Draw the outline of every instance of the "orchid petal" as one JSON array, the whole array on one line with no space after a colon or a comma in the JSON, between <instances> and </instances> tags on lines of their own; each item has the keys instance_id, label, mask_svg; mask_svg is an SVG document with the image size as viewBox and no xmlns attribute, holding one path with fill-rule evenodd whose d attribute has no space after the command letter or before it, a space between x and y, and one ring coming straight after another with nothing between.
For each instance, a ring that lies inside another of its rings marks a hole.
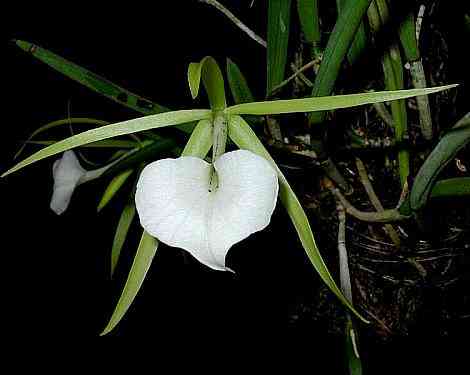
<instances>
[{"instance_id":1,"label":"orchid petal","mask_svg":"<svg viewBox=\"0 0 470 375\"><path fill-rule=\"evenodd\" d=\"M276 204L278 189L277 174L267 160L253 153L243 149L223 154L213 163L219 180L217 189L209 191L212 168L210 164L201 159L189 156L176 159L163 159L149 164L143 171L138 181L136 193L136 205L142 226L150 234L166 244L186 250L202 263L216 270L229 270L225 265L225 257L231 246L252 234L265 228L269 223Z\"/></svg>"},{"instance_id":2,"label":"orchid petal","mask_svg":"<svg viewBox=\"0 0 470 375\"><path fill-rule=\"evenodd\" d=\"M54 162L53 167L53 174L54 182L53 193L50 204L50 208L58 215L62 214L67 208L70 202L73 193L76 187L87 172L80 164L73 151L68 151L63 154L62 158Z\"/></svg>"}]
</instances>

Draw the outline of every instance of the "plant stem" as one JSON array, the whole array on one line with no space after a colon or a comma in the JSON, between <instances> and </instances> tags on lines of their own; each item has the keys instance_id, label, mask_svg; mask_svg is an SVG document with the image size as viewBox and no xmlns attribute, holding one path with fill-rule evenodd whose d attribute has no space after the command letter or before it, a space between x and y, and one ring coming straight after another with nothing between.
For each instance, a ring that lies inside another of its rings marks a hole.
<instances>
[{"instance_id":1,"label":"plant stem","mask_svg":"<svg viewBox=\"0 0 470 375\"><path fill-rule=\"evenodd\" d=\"M381 212L364 212L357 209L350 203L346 199L337 188L332 187L330 190L341 203L344 207L347 213L353 216L362 221L371 222L375 222L384 223L400 221L410 218L407 216L405 216L399 213L398 209L387 209Z\"/></svg>"},{"instance_id":2,"label":"plant stem","mask_svg":"<svg viewBox=\"0 0 470 375\"><path fill-rule=\"evenodd\" d=\"M205 3L212 6L218 10L222 13L228 18L239 28L249 36L250 38L254 40L262 46L266 48L268 43L264 40L253 31L249 28L241 21L230 11L216 0L199 0L200 2Z\"/></svg>"},{"instance_id":3,"label":"plant stem","mask_svg":"<svg viewBox=\"0 0 470 375\"><path fill-rule=\"evenodd\" d=\"M268 96L269 97L273 96L275 94L283 87L298 76L305 71L318 64L319 64L319 59L315 58L297 70L290 76L286 79L274 87L272 89Z\"/></svg>"},{"instance_id":4,"label":"plant stem","mask_svg":"<svg viewBox=\"0 0 470 375\"><path fill-rule=\"evenodd\" d=\"M339 257L340 279L340 283L341 289L348 301L352 303L352 292L350 274L348 262L348 258L346 246L345 233L345 226L346 219L345 210L342 204L338 202L337 206L338 222L338 251Z\"/></svg>"},{"instance_id":5,"label":"plant stem","mask_svg":"<svg viewBox=\"0 0 470 375\"><path fill-rule=\"evenodd\" d=\"M385 53L382 60L384 75L384 82L387 90L398 90L403 89L404 85L403 72L403 65L399 49L396 43L393 43ZM397 142L401 143L407 134L407 116L405 100L398 100L391 103L391 109L395 133L395 138ZM389 10L385 0L374 0L371 4L367 13L372 30L376 35L389 20ZM398 154L400 177L402 187L406 181L410 171L409 162L409 154L408 150L400 150Z\"/></svg>"},{"instance_id":6,"label":"plant stem","mask_svg":"<svg viewBox=\"0 0 470 375\"><path fill-rule=\"evenodd\" d=\"M372 204L375 208L377 212L383 212L384 208L376 194L369 179L367 172L363 163L359 158L356 158L356 165L361 181L368 196ZM400 238L397 232L391 224L387 224L383 227L388 235L397 248L399 248L401 243Z\"/></svg>"},{"instance_id":7,"label":"plant stem","mask_svg":"<svg viewBox=\"0 0 470 375\"><path fill-rule=\"evenodd\" d=\"M228 122L226 117L223 113L219 112L214 115L213 127L212 166L218 157L219 157L225 152L228 130ZM210 181L210 185L209 190L212 191L218 187L218 181L217 174L213 166Z\"/></svg>"}]
</instances>

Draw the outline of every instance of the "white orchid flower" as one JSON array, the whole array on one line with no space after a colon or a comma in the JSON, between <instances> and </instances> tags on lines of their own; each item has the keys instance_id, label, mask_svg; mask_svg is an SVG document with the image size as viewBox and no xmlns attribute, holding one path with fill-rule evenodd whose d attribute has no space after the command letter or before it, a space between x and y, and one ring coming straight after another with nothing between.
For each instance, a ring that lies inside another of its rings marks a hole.
<instances>
[{"instance_id":1,"label":"white orchid flower","mask_svg":"<svg viewBox=\"0 0 470 375\"><path fill-rule=\"evenodd\" d=\"M168 245L186 250L202 263L216 270L230 270L225 265L225 257L232 245L244 239L253 233L264 229L269 223L276 204L278 191L278 180L277 173L267 160L249 151L238 150L222 154L212 165L197 157L185 156L175 159L162 159L147 165L142 172L137 185L135 198L136 206L143 228L150 234ZM215 189L211 179L215 176L214 169L218 180Z\"/></svg>"},{"instance_id":2,"label":"white orchid flower","mask_svg":"<svg viewBox=\"0 0 470 375\"><path fill-rule=\"evenodd\" d=\"M110 167L115 163L113 162L101 168L89 171L85 170L80 164L74 152L70 150L63 153L62 158L54 162L52 170L54 182L52 198L51 197L50 207L57 215L61 215L68 207L75 188L82 183L98 178Z\"/></svg>"}]
</instances>

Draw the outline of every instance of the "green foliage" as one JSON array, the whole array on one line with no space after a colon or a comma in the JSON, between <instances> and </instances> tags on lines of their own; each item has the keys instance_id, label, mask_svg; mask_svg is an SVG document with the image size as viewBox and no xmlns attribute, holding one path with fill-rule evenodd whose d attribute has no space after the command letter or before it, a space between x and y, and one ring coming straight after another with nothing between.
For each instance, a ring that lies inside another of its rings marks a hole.
<instances>
[{"instance_id":1,"label":"green foliage","mask_svg":"<svg viewBox=\"0 0 470 375\"><path fill-rule=\"evenodd\" d=\"M269 101L248 103L228 107L225 112L228 114L242 114L258 115L279 114L305 112L321 111L353 107L362 105L402 99L413 97L419 95L425 95L456 87L456 85L448 85L432 88L391 91L373 92L365 93L312 98Z\"/></svg>"},{"instance_id":2,"label":"green foliage","mask_svg":"<svg viewBox=\"0 0 470 375\"><path fill-rule=\"evenodd\" d=\"M358 341L358 336L356 327L350 316L348 316L347 321L345 333L346 343L346 357L348 365L350 375L362 375L362 364L361 359L359 354Z\"/></svg>"},{"instance_id":3,"label":"green foliage","mask_svg":"<svg viewBox=\"0 0 470 375\"><path fill-rule=\"evenodd\" d=\"M297 0L297 9L300 22L304 36L306 42L310 44L312 49L312 57L316 57L319 52L319 46L321 41L320 18L318 8L318 0Z\"/></svg>"},{"instance_id":4,"label":"green foliage","mask_svg":"<svg viewBox=\"0 0 470 375\"><path fill-rule=\"evenodd\" d=\"M227 58L226 65L226 71L228 83L235 103L236 104L246 103L254 101L254 98L245 78L239 68L231 59Z\"/></svg>"},{"instance_id":5,"label":"green foliage","mask_svg":"<svg viewBox=\"0 0 470 375\"><path fill-rule=\"evenodd\" d=\"M108 324L101 334L104 335L110 332L119 322L125 314L128 309L135 298L145 278L147 272L158 246L158 241L154 238L144 231L125 285L117 304ZM200 121L194 130L185 148L181 154L185 156L194 156L204 158L209 150L212 141L211 136L211 125L209 121ZM125 238L125 232L130 224L135 213L131 211L136 209L132 202L133 207L127 207L127 211L123 213L117 230L113 246L112 258L112 272L114 272L116 263Z\"/></svg>"},{"instance_id":6,"label":"green foliage","mask_svg":"<svg viewBox=\"0 0 470 375\"><path fill-rule=\"evenodd\" d=\"M426 204L430 196L437 178L439 174L448 163L449 161L453 159L459 150L469 143L470 139L470 116L467 114L463 119L456 124L439 142L425 161L416 175L410 195L410 204L413 211L421 210Z\"/></svg>"},{"instance_id":7,"label":"green foliage","mask_svg":"<svg viewBox=\"0 0 470 375\"><path fill-rule=\"evenodd\" d=\"M198 96L201 78L203 82L206 92L209 98L210 105L213 110L223 110L226 106L224 83L222 72L213 57L207 56L198 63L190 63L188 70L188 82L193 99Z\"/></svg>"},{"instance_id":8,"label":"green foliage","mask_svg":"<svg viewBox=\"0 0 470 375\"><path fill-rule=\"evenodd\" d=\"M136 213L136 208L132 198L125 206L121 214L116 230L113 241L112 249L111 254L111 277L113 277L120 255L123 246L131 225Z\"/></svg>"},{"instance_id":9,"label":"green foliage","mask_svg":"<svg viewBox=\"0 0 470 375\"><path fill-rule=\"evenodd\" d=\"M129 308L139 291L158 248L158 241L145 232L143 232L138 248L127 279L120 297L117 303L114 311L107 325L101 333L101 336L105 335L111 331L118 324Z\"/></svg>"},{"instance_id":10,"label":"green foliage","mask_svg":"<svg viewBox=\"0 0 470 375\"><path fill-rule=\"evenodd\" d=\"M189 155L204 158L212 146L220 143L214 137L220 125L228 130L230 139L241 148L249 150L267 159L278 172L280 187L279 196L290 217L308 258L323 281L330 289L357 317L366 322L343 295L329 272L316 244L308 219L297 197L284 176L253 131L239 115L271 115L288 113L309 112L310 125L324 121L325 111L387 101L392 101L392 114L397 140L402 141L407 130L406 108L403 99L419 95L425 95L451 88L456 85L408 90L404 90L403 66L398 48L392 47L387 51L383 61L386 91L345 95L331 96L342 64L346 57L353 63L367 46L363 18L372 0L338 0L339 17L329 39L314 85L311 98L255 102L245 78L236 64L228 58L226 67L228 83L236 105L227 108L223 76L215 60L209 56L196 63L191 63L188 68L188 82L192 97L197 98L202 80L212 109L172 111L137 95L51 52L24 41L17 41L18 46L59 72L98 93L147 116L110 125L93 119L67 119L45 125L32 134L27 142L40 133L57 126L74 122L100 126L51 144L22 161L2 175L7 175L35 162L70 149L90 145L105 147L132 147L131 151L106 172L113 177L97 208L102 209L119 190L135 169L150 159L158 158L162 153L178 150L179 145L174 139L161 137L152 130L176 125L191 135L181 155ZM470 138L469 127L464 125L455 128L444 137L421 168L406 205L412 210L420 210L430 198L469 195L469 179L450 179L433 184L443 167ZM267 93L283 81L287 63L290 22L291 0L270 0L268 10L267 49ZM123 290L108 324L101 334L107 334L119 323L139 291L157 249L158 241L144 232ZM305 38L315 52L321 40L320 22L317 0L297 0L297 9ZM114 237L111 258L111 274L113 274L136 211L134 204L130 198L121 214ZM346 333L347 355L351 374L362 374L362 365L357 353L357 337L351 320L349 318ZM419 55L414 30L414 22L411 14L400 27L400 36L408 60ZM378 30L387 18L385 0L374 0L370 13L376 11ZM408 152L400 151L400 174L403 183L409 172ZM109 138L132 134L145 131L146 140L142 142L115 140Z\"/></svg>"},{"instance_id":11,"label":"green foliage","mask_svg":"<svg viewBox=\"0 0 470 375\"><path fill-rule=\"evenodd\" d=\"M403 20L400 25L399 29L399 33L400 41L402 45L406 60L410 62L416 61L420 59L420 54L418 44L416 37L416 33L415 18L413 12L409 12Z\"/></svg>"},{"instance_id":12,"label":"green foliage","mask_svg":"<svg viewBox=\"0 0 470 375\"><path fill-rule=\"evenodd\" d=\"M141 131L174 125L210 118L211 114L211 110L179 110L181 111L168 112L139 118L97 128L78 134L58 142L37 152L16 165L1 176L2 177L19 170L28 165L43 159L57 154L89 143L98 141L113 137L134 133Z\"/></svg>"},{"instance_id":13,"label":"green foliage","mask_svg":"<svg viewBox=\"0 0 470 375\"><path fill-rule=\"evenodd\" d=\"M354 65L358 60L364 52L367 46L367 39L365 26L362 20L357 30L355 36L347 53L347 57L350 65ZM349 1L349 2L353 2L356 0L336 0L338 12L339 15L344 9L345 4Z\"/></svg>"},{"instance_id":14,"label":"green foliage","mask_svg":"<svg viewBox=\"0 0 470 375\"><path fill-rule=\"evenodd\" d=\"M313 97L320 97L330 95L332 92L342 63L356 35L357 30L372 0L358 0L347 2L339 16L325 50L318 74L316 77L311 95ZM325 116L325 112L319 112L309 114L309 123L312 124L323 122Z\"/></svg>"},{"instance_id":15,"label":"green foliage","mask_svg":"<svg viewBox=\"0 0 470 375\"><path fill-rule=\"evenodd\" d=\"M102 210L110 201L116 194L124 184L133 172L131 168L120 173L115 175L108 185L98 205L97 210L98 212Z\"/></svg>"},{"instance_id":16,"label":"green foliage","mask_svg":"<svg viewBox=\"0 0 470 375\"><path fill-rule=\"evenodd\" d=\"M461 197L466 197L470 196L470 177L456 177L458 178L453 178L437 181L433 187L431 191L430 199L450 198Z\"/></svg>"},{"instance_id":17,"label":"green foliage","mask_svg":"<svg viewBox=\"0 0 470 375\"><path fill-rule=\"evenodd\" d=\"M48 123L38 128L30 134L23 144L17 152L14 157L15 160L21 155L25 148L28 143L32 143L32 139L38 135L46 131L60 126L69 125L92 125L101 126L108 125L109 122L91 118L79 118L71 117L71 118L56 120Z\"/></svg>"},{"instance_id":18,"label":"green foliage","mask_svg":"<svg viewBox=\"0 0 470 375\"><path fill-rule=\"evenodd\" d=\"M40 61L46 64L60 73L105 97L112 100L117 103L127 107L145 115L151 114L155 114L169 111L169 109L129 91L90 71L48 50L26 41L17 40L16 43L21 49L29 53ZM187 133L191 132L195 124L191 123L188 124L178 125L177 128Z\"/></svg>"},{"instance_id":19,"label":"green foliage","mask_svg":"<svg viewBox=\"0 0 470 375\"><path fill-rule=\"evenodd\" d=\"M16 43L21 49L29 53L33 56L69 78L98 93L112 100L144 114L152 114L169 111L167 108L152 102L125 89L90 71L74 63L63 58L52 52L26 41L17 40Z\"/></svg>"},{"instance_id":20,"label":"green foliage","mask_svg":"<svg viewBox=\"0 0 470 375\"><path fill-rule=\"evenodd\" d=\"M267 94L271 93L274 87L283 81L284 77L287 60L287 50L289 37L291 5L291 0L270 0L268 7L267 49Z\"/></svg>"},{"instance_id":21,"label":"green foliage","mask_svg":"<svg viewBox=\"0 0 470 375\"><path fill-rule=\"evenodd\" d=\"M403 63L399 48L394 42L384 53L382 61L384 76L384 82L386 90L400 90L404 88L404 80ZM392 117L395 135L395 140L401 143L407 133L408 125L406 105L404 100L391 102L391 107ZM386 25L389 20L389 11L386 0L373 0L368 11L368 15L372 30L377 34ZM401 149L398 153L400 181L403 186L407 180L410 170L409 152L405 149Z\"/></svg>"},{"instance_id":22,"label":"green foliage","mask_svg":"<svg viewBox=\"0 0 470 375\"><path fill-rule=\"evenodd\" d=\"M277 171L279 178L279 197L293 223L303 247L312 264L324 282L330 289L341 301L346 306L362 321L367 322L354 308L350 302L344 297L331 276L321 256L317 246L307 217L297 197L284 176L278 167L256 135L246 122L239 116L232 116L229 122L229 136L232 141L241 148L255 153L267 159Z\"/></svg>"}]
</instances>

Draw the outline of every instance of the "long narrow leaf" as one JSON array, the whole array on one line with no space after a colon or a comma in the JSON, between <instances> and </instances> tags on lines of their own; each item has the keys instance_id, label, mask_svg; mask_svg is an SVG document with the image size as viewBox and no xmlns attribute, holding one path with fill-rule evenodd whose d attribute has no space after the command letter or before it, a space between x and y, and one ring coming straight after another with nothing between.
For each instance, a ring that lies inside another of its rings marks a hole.
<instances>
[{"instance_id":1,"label":"long narrow leaf","mask_svg":"<svg viewBox=\"0 0 470 375\"><path fill-rule=\"evenodd\" d=\"M470 142L470 126L460 126L450 130L440 141L423 164L417 174L410 194L410 199L411 207L414 211L422 209L428 201L430 194L439 174L449 162L457 153L461 149Z\"/></svg>"},{"instance_id":2,"label":"long narrow leaf","mask_svg":"<svg viewBox=\"0 0 470 375\"><path fill-rule=\"evenodd\" d=\"M102 336L110 332L120 321L128 309L135 298L144 280L158 247L158 241L153 237L144 231L137 250L136 254L123 290L112 315L107 325L100 335Z\"/></svg>"},{"instance_id":3,"label":"long narrow leaf","mask_svg":"<svg viewBox=\"0 0 470 375\"><path fill-rule=\"evenodd\" d=\"M202 80L209 99L212 110L223 110L226 106L226 102L223 75L215 59L209 56L205 56L199 63L190 63L188 69L188 81L192 97L195 98L198 96L200 85L200 81Z\"/></svg>"},{"instance_id":4,"label":"long narrow leaf","mask_svg":"<svg viewBox=\"0 0 470 375\"><path fill-rule=\"evenodd\" d=\"M176 142L171 139L160 138L159 140L151 141L145 141L140 149L136 149L132 152L129 152L125 158L123 158L104 172L103 176L113 176L127 170L135 168L141 164L146 162L155 160L160 154L174 150L177 146Z\"/></svg>"},{"instance_id":5,"label":"long narrow leaf","mask_svg":"<svg viewBox=\"0 0 470 375\"><path fill-rule=\"evenodd\" d=\"M367 39L364 22L362 20L356 32L356 34L347 53L347 57L350 65L354 65L354 64L360 57L364 51L367 43ZM338 14L344 10L344 6L346 2L350 1L354 2L356 0L337 0L336 2L337 4Z\"/></svg>"},{"instance_id":6,"label":"long narrow leaf","mask_svg":"<svg viewBox=\"0 0 470 375\"><path fill-rule=\"evenodd\" d=\"M247 103L237 105L229 107L224 111L228 114L237 115L247 114L262 115L320 111L352 107L362 105L408 98L420 95L425 95L456 87L456 84L431 88L375 92L332 96L313 98L282 100Z\"/></svg>"},{"instance_id":7,"label":"long narrow leaf","mask_svg":"<svg viewBox=\"0 0 470 375\"><path fill-rule=\"evenodd\" d=\"M14 157L14 159L18 158L23 151L26 145L30 141L36 136L41 133L47 130L60 126L72 124L76 125L77 124L104 126L109 124L109 122L101 120L90 118L68 118L66 119L62 119L50 122L40 127L31 133L17 152Z\"/></svg>"},{"instance_id":8,"label":"long narrow leaf","mask_svg":"<svg viewBox=\"0 0 470 375\"><path fill-rule=\"evenodd\" d=\"M420 59L420 53L416 36L416 30L415 19L413 11L410 11L407 15L403 20L400 25L399 29L399 33L400 41L402 45L406 60L410 62L416 61Z\"/></svg>"},{"instance_id":9,"label":"long narrow leaf","mask_svg":"<svg viewBox=\"0 0 470 375\"><path fill-rule=\"evenodd\" d=\"M120 298L113 314L107 326L101 334L101 336L111 331L120 321L135 297L143 281L154 254L156 250L157 240L144 231L144 232L126 283ZM209 150L212 143L212 127L210 121L200 121L194 130L182 154L186 156L195 156L200 158L204 158ZM152 254L152 246L154 250Z\"/></svg>"},{"instance_id":10,"label":"long narrow leaf","mask_svg":"<svg viewBox=\"0 0 470 375\"><path fill-rule=\"evenodd\" d=\"M457 197L470 196L470 177L457 177L438 181L434 186L431 191L430 198L433 199L453 197Z\"/></svg>"},{"instance_id":11,"label":"long narrow leaf","mask_svg":"<svg viewBox=\"0 0 470 375\"><path fill-rule=\"evenodd\" d=\"M134 203L132 200L126 204L121 214L116 230L113 241L112 249L111 254L111 277L113 277L120 255L122 249L129 230L136 213L136 208Z\"/></svg>"},{"instance_id":12,"label":"long narrow leaf","mask_svg":"<svg viewBox=\"0 0 470 375\"><path fill-rule=\"evenodd\" d=\"M303 247L309 259L321 278L334 294L360 319L367 322L354 308L341 292L329 272L322 258L318 249L307 217L298 199L282 173L279 169L276 164L250 127L240 116L232 116L229 122L229 136L240 148L249 150L267 159L277 171L280 185L279 190L279 196L293 223Z\"/></svg>"},{"instance_id":13,"label":"long narrow leaf","mask_svg":"<svg viewBox=\"0 0 470 375\"><path fill-rule=\"evenodd\" d=\"M123 171L115 176L114 177L107 186L99 203L97 209L98 212L102 210L111 200L121 188L133 172L133 169L129 169Z\"/></svg>"},{"instance_id":14,"label":"long narrow leaf","mask_svg":"<svg viewBox=\"0 0 470 375\"><path fill-rule=\"evenodd\" d=\"M20 169L28 165L48 157L62 152L71 149L90 143L118 136L163 127L210 118L212 112L209 110L182 110L180 111L168 112L139 118L97 128L78 134L63 140L41 150L19 163L1 176L3 177Z\"/></svg>"},{"instance_id":15,"label":"long narrow leaf","mask_svg":"<svg viewBox=\"0 0 470 375\"><path fill-rule=\"evenodd\" d=\"M271 93L272 89L281 82L283 82L287 60L287 52L290 24L290 20L291 0L270 0L268 7L267 51L267 94Z\"/></svg>"},{"instance_id":16,"label":"long narrow leaf","mask_svg":"<svg viewBox=\"0 0 470 375\"><path fill-rule=\"evenodd\" d=\"M347 319L346 330L346 356L348 364L349 370L349 375L362 375L362 364L359 353L358 344L358 338L356 326L351 318L348 313Z\"/></svg>"},{"instance_id":17,"label":"long narrow leaf","mask_svg":"<svg viewBox=\"0 0 470 375\"><path fill-rule=\"evenodd\" d=\"M227 78L235 104L253 102L254 98L250 89L248 85L245 77L242 73L239 68L231 59L227 58L226 64L226 68Z\"/></svg>"},{"instance_id":18,"label":"long narrow leaf","mask_svg":"<svg viewBox=\"0 0 470 375\"><path fill-rule=\"evenodd\" d=\"M76 81L94 91L112 100L144 114L154 114L169 111L164 107L152 102L125 89L94 73L72 62L67 60L48 50L26 41L18 40L15 42L20 48L69 78Z\"/></svg>"},{"instance_id":19,"label":"long narrow leaf","mask_svg":"<svg viewBox=\"0 0 470 375\"><path fill-rule=\"evenodd\" d=\"M386 90L399 90L404 88L404 79L403 64L400 51L396 43L394 41L385 52L382 59L384 78L384 82ZM385 0L374 0L371 4L368 10L368 16L371 27L374 32L378 33L383 27L389 23L390 18L388 6ZM395 137L396 142L402 142L404 137L407 132L407 115L406 104L404 100L399 100L391 103L391 108ZM409 159L409 152L405 148L398 151L399 171L402 187L404 185L410 172Z\"/></svg>"},{"instance_id":20,"label":"long narrow leaf","mask_svg":"<svg viewBox=\"0 0 470 375\"><path fill-rule=\"evenodd\" d=\"M112 139L110 140L104 140L87 144L79 147L90 148L111 148L130 149L138 147L138 145L135 141L117 140ZM25 141L25 144L37 145L41 145L48 146L56 143L61 140L32 140L30 141Z\"/></svg>"},{"instance_id":21,"label":"long narrow leaf","mask_svg":"<svg viewBox=\"0 0 470 375\"><path fill-rule=\"evenodd\" d=\"M36 58L67 77L104 96L122 105L132 109L144 115L155 114L170 111L169 109L131 92L88 70L46 49L26 41L17 40L16 45ZM177 128L187 133L191 132L196 123L185 124L177 125Z\"/></svg>"},{"instance_id":22,"label":"long narrow leaf","mask_svg":"<svg viewBox=\"0 0 470 375\"><path fill-rule=\"evenodd\" d=\"M321 40L320 24L320 20L318 8L318 0L297 0L297 9L300 22L304 36L306 42L311 44L313 48L317 47Z\"/></svg>"},{"instance_id":23,"label":"long narrow leaf","mask_svg":"<svg viewBox=\"0 0 470 375\"><path fill-rule=\"evenodd\" d=\"M328 41L323 57L318 74L315 80L311 96L316 97L326 96L331 94L338 76L340 68L355 36L358 28L370 4L371 0L356 0L347 2L339 16L332 33ZM319 123L323 121L325 113L323 112L309 114L309 124Z\"/></svg>"},{"instance_id":24,"label":"long narrow leaf","mask_svg":"<svg viewBox=\"0 0 470 375\"><path fill-rule=\"evenodd\" d=\"M201 120L195 128L184 149L181 154L183 156L195 156L201 158L205 157L209 151L212 145L212 125L211 121L207 120Z\"/></svg>"}]
</instances>

